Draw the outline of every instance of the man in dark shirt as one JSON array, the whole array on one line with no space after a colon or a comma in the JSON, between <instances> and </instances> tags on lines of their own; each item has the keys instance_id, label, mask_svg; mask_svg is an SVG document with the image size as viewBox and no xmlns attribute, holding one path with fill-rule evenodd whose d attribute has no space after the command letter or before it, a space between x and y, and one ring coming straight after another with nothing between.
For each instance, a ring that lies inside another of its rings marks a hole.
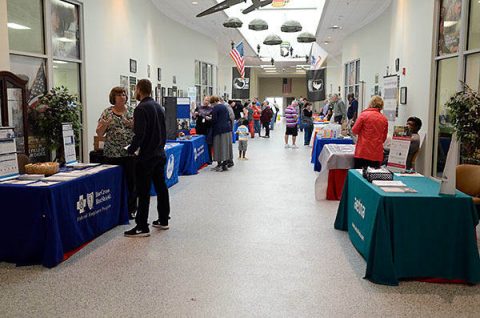
<instances>
[{"instance_id":1,"label":"man in dark shirt","mask_svg":"<svg viewBox=\"0 0 480 318\"><path fill-rule=\"evenodd\" d=\"M356 120L358 113L358 102L355 98L353 93L351 93L347 95L347 98L350 105L347 111L347 117L349 121L351 121L353 127L353 124Z\"/></svg>"},{"instance_id":2,"label":"man in dark shirt","mask_svg":"<svg viewBox=\"0 0 480 318\"><path fill-rule=\"evenodd\" d=\"M133 154L139 149L136 165L136 174L138 201L138 208L135 220L136 226L132 229L123 233L128 237L144 237L150 235L148 220L150 197L150 187L152 180L157 194L157 202L158 220L153 221L153 226L164 230L169 228L168 223L170 210L168 189L165 182L164 175L164 170L166 159L164 148L166 141L166 133L165 116L163 108L151 98L152 89L152 85L150 81L146 79L142 79L137 84L135 93L136 99L141 101L135 109L134 114L134 136L128 150L128 154Z\"/></svg>"}]
</instances>

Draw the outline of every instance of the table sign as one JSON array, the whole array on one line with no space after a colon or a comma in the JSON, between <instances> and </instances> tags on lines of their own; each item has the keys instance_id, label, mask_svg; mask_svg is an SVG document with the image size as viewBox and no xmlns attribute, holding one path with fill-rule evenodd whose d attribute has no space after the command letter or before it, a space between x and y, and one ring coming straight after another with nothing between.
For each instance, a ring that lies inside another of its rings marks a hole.
<instances>
[{"instance_id":1,"label":"table sign","mask_svg":"<svg viewBox=\"0 0 480 318\"><path fill-rule=\"evenodd\" d=\"M15 178L19 176L19 171L16 152L16 146L14 130L12 127L0 127L0 181L11 179Z\"/></svg>"},{"instance_id":2,"label":"table sign","mask_svg":"<svg viewBox=\"0 0 480 318\"><path fill-rule=\"evenodd\" d=\"M408 128L403 126L395 126L393 135L392 140L390 146L390 150L388 159L387 166L391 171L398 172L402 172L406 170L406 163L410 146L411 140L409 135Z\"/></svg>"},{"instance_id":3,"label":"table sign","mask_svg":"<svg viewBox=\"0 0 480 318\"><path fill-rule=\"evenodd\" d=\"M77 163L75 145L75 137L72 125L71 123L62 123L63 143L64 147L65 163L68 165Z\"/></svg>"}]
</instances>

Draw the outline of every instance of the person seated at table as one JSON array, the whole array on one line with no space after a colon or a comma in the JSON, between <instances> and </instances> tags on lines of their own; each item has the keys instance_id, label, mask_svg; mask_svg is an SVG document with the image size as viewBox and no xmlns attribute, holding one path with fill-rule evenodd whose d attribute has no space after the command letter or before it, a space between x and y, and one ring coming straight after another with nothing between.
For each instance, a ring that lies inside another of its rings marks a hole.
<instances>
[{"instance_id":1,"label":"person seated at table","mask_svg":"<svg viewBox=\"0 0 480 318\"><path fill-rule=\"evenodd\" d=\"M123 168L126 177L128 192L128 207L130 218L133 219L137 209L137 196L135 186L135 176L134 157L128 155L127 151L123 148L128 146L133 136L133 115L134 109L126 104L128 98L126 90L122 87L115 87L110 90L109 100L112 105L106 108L102 113L98 121L96 132L99 137L105 137L104 148L104 154L106 163L110 164L119 165Z\"/></svg>"},{"instance_id":2,"label":"person seated at table","mask_svg":"<svg viewBox=\"0 0 480 318\"><path fill-rule=\"evenodd\" d=\"M422 126L422 121L417 117L412 116L407 119L406 125L408 129L407 134L410 138L410 144L408 153L406 161L406 170L412 170L414 163L414 158L420 147L420 137L418 133ZM390 150L390 143L386 143L384 147L384 164L388 163L388 158Z\"/></svg>"},{"instance_id":3,"label":"person seated at table","mask_svg":"<svg viewBox=\"0 0 480 318\"><path fill-rule=\"evenodd\" d=\"M388 130L388 122L386 117L381 112L384 104L383 99L379 96L373 96L369 104L369 108L365 110L358 116L357 120L352 128L352 131L358 138L355 149L354 160L354 166L356 169L370 166L378 168L381 164L383 159L383 144L386 139Z\"/></svg>"}]
</instances>

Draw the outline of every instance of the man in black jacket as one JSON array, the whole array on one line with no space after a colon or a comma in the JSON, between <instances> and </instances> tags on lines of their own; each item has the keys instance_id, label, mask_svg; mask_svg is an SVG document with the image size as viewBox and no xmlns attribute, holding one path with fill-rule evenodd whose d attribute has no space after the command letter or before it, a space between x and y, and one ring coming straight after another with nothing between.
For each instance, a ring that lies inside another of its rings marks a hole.
<instances>
[{"instance_id":1,"label":"man in black jacket","mask_svg":"<svg viewBox=\"0 0 480 318\"><path fill-rule=\"evenodd\" d=\"M166 133L165 116L163 108L151 98L152 89L152 85L150 81L146 79L142 79L137 84L135 93L136 99L141 101L135 109L134 114L134 136L127 153L133 154L139 150L136 166L136 174L138 201L139 199L137 213L135 220L136 226L132 229L125 232L125 236L132 237L142 237L149 236L148 218L150 199L150 187L152 180L157 194L157 200L158 220L153 221L153 226L164 230L169 228L168 223L170 210L168 189L165 182L164 175L164 170L166 159L164 148L166 141Z\"/></svg>"}]
</instances>

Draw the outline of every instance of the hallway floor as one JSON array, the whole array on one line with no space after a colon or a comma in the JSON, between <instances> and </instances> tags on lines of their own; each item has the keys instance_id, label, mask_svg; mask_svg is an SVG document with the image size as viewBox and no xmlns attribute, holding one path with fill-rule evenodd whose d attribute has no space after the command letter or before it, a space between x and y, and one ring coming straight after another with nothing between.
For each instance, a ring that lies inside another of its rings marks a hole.
<instances>
[{"instance_id":1,"label":"hallway floor","mask_svg":"<svg viewBox=\"0 0 480 318\"><path fill-rule=\"evenodd\" d=\"M353 247L346 233L334 230L333 225L338 201L315 202L314 183L316 176L310 163L311 148L303 146L303 133L299 135L299 149L285 149L283 145L284 127L278 126L270 139L258 138L250 139L247 153L248 161L235 161L235 166L227 172L215 172L206 167L198 175L180 177L179 183L170 189L171 215L170 230L163 231L152 228L149 238L124 238L123 232L132 226L119 226L100 237L65 262L50 270L40 266L18 267L0 262L0 316L5 317L388 317L480 317L480 287L412 282L402 282L399 287L380 286L363 279L366 263ZM150 221L156 217L156 200L152 198Z\"/></svg>"}]
</instances>

